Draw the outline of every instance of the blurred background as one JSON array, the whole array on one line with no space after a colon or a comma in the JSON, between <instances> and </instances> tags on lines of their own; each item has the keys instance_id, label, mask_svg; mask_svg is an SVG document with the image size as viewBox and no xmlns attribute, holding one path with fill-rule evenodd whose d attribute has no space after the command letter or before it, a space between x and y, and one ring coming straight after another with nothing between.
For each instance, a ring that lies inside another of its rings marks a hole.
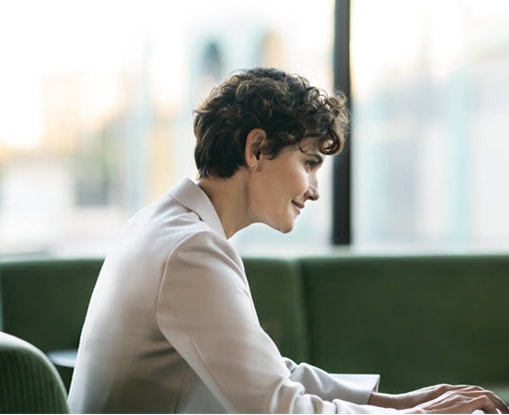
<instances>
[{"instance_id":1,"label":"blurred background","mask_svg":"<svg viewBox=\"0 0 509 415\"><path fill-rule=\"evenodd\" d=\"M343 40L334 38L338 4L344 0L194 0L0 1L0 256L41 254L83 256L105 255L120 227L134 212L168 191L181 177L195 177L193 153L192 112L211 88L238 69L256 66L272 66L301 74L330 93L334 90L334 45ZM509 246L509 195L505 187L509 174L509 2L502 0L386 0L382 1L353 0L349 2L352 131L349 146L351 157L351 235L347 249L362 250L411 249L447 249L508 250ZM335 248L331 235L334 215L332 196L338 178L333 176L333 159L327 160L320 174L321 199L304 210L291 234L282 235L259 224L241 232L232 239L242 253L321 252Z\"/></svg>"}]
</instances>

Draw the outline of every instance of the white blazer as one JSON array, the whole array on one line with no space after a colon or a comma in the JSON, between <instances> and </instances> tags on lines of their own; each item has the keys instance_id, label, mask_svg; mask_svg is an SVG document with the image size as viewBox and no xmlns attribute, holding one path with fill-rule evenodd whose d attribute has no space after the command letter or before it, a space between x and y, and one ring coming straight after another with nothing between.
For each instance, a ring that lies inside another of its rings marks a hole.
<instances>
[{"instance_id":1,"label":"white blazer","mask_svg":"<svg viewBox=\"0 0 509 415\"><path fill-rule=\"evenodd\" d=\"M281 356L275 344L260 326L241 258L227 240L214 207L204 192L192 180L186 179L168 194L135 215L126 225L116 245L106 258L93 293L82 332L76 365L69 395L70 409L76 413L130 412L141 413L225 413L288 413L387 412L389 410L366 405L370 394L378 385L379 376L334 376L307 364L297 364Z\"/></svg>"}]
</instances>

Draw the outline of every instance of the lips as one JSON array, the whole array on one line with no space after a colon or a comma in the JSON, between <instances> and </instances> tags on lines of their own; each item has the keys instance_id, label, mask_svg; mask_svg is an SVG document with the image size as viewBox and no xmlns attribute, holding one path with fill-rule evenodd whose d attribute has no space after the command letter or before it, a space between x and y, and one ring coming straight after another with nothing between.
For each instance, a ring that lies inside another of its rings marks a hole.
<instances>
[{"instance_id":1,"label":"lips","mask_svg":"<svg viewBox=\"0 0 509 415\"><path fill-rule=\"evenodd\" d=\"M301 211L304 207L304 204L298 203L300 202L294 201L292 199L292 203L298 210L300 214L300 209Z\"/></svg>"}]
</instances>

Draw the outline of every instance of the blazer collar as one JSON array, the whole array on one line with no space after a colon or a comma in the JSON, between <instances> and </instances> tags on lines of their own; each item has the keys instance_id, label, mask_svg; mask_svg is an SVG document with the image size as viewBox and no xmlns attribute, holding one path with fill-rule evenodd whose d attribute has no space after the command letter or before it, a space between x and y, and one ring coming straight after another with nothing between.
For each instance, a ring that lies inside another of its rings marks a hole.
<instances>
[{"instance_id":1,"label":"blazer collar","mask_svg":"<svg viewBox=\"0 0 509 415\"><path fill-rule=\"evenodd\" d=\"M197 184L189 178L186 178L181 180L173 190L169 194L180 202L187 208L197 214L203 222L207 223L215 232L226 238L224 230L216 210L209 198Z\"/></svg>"}]
</instances>

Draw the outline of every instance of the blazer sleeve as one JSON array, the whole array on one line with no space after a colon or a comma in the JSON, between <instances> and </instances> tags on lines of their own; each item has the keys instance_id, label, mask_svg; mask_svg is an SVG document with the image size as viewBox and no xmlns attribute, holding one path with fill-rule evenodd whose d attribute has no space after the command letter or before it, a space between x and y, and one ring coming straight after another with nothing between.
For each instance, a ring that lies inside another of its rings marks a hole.
<instances>
[{"instance_id":1,"label":"blazer sleeve","mask_svg":"<svg viewBox=\"0 0 509 415\"><path fill-rule=\"evenodd\" d=\"M297 364L288 358L284 358L287 367L291 373L291 379L302 384L308 393L316 394L325 399L333 400L335 398L339 397L350 402L361 404L366 404L372 392L378 391L380 376L376 374L331 374L321 369L306 363Z\"/></svg>"},{"instance_id":2,"label":"blazer sleeve","mask_svg":"<svg viewBox=\"0 0 509 415\"><path fill-rule=\"evenodd\" d=\"M163 334L228 411L238 413L359 413L390 412L385 408L357 404L340 398L349 398L348 393L340 397L341 388L337 388L338 396L322 398L318 382L303 384L301 375L292 378L292 373L273 342L260 326L240 259L226 239L210 231L195 232L178 245L170 254L167 260L160 289L156 313L159 326Z\"/></svg>"}]
</instances>

